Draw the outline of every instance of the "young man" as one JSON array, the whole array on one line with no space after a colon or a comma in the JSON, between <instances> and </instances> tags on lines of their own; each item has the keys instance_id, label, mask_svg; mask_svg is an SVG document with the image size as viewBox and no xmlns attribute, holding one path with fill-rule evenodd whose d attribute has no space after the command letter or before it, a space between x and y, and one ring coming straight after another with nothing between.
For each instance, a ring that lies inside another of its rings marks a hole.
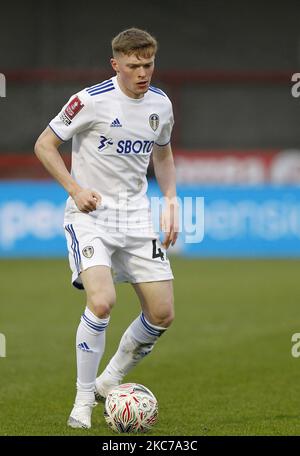
<instances>
[{"instance_id":1,"label":"young man","mask_svg":"<svg viewBox=\"0 0 300 456\"><path fill-rule=\"evenodd\" d=\"M170 325L174 317L172 281L173 277L166 251L170 244L175 245L178 229L176 197L175 171L170 142L173 119L171 102L163 91L150 85L157 46L156 39L143 30L132 28L119 33L112 41L113 57L110 62L117 76L83 90L73 96L40 136L35 144L35 153L50 173L66 190L70 196L67 201L64 221L73 283L76 287L86 289L87 304L78 327L76 338L77 370L77 395L68 422L71 427L90 428L92 409L96 400L105 398L109 390L121 383L124 376L146 355L150 353L156 341ZM105 330L108 325L111 309L115 301L114 282L126 281L132 284L140 301L142 312L131 324L122 337L117 351L101 375L96 379L98 368L105 347ZM162 222L165 237L162 245L152 226L149 200L146 195L147 185L146 172L152 152L155 175L166 201ZM68 172L58 150L61 143L72 138L72 173Z\"/></svg>"}]
</instances>

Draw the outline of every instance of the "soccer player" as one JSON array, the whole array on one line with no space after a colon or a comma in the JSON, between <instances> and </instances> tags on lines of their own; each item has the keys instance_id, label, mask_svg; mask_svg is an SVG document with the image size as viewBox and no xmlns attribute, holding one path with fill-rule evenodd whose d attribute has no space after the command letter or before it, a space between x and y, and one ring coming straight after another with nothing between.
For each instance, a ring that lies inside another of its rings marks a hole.
<instances>
[{"instance_id":1,"label":"soccer player","mask_svg":"<svg viewBox=\"0 0 300 456\"><path fill-rule=\"evenodd\" d=\"M112 52L111 64L116 76L79 92L70 99L36 141L35 153L49 172L65 189L69 195L66 205L64 225L68 246L73 285L86 291L87 303L76 333L77 395L68 422L71 427L90 428L92 410L96 402L106 397L109 390L121 383L124 376L145 356L150 353L155 343L170 325L174 317L172 280L173 276L166 254L168 247L175 244L178 232L178 213L176 196L175 170L170 141L173 119L171 102L163 91L150 85L158 42L147 32L133 27L120 33L112 40ZM128 282L132 284L141 304L141 313L126 330L114 355L100 376L96 378L99 365L105 346L105 331L109 323L111 310L116 298L114 284L118 282ZM146 173L151 154L153 158L154 171L166 203L162 213L163 243L159 239L159 233L155 232L152 223L149 200L146 195L147 185ZM72 170L70 174L66 168L58 150L61 143L72 138Z\"/></svg>"}]
</instances>

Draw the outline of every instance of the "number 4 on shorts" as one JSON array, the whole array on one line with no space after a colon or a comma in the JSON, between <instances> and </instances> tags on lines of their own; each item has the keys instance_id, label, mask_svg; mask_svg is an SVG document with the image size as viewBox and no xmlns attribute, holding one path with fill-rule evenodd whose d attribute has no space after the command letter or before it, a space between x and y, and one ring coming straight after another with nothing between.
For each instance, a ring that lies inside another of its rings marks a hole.
<instances>
[{"instance_id":1,"label":"number 4 on shorts","mask_svg":"<svg viewBox=\"0 0 300 456\"><path fill-rule=\"evenodd\" d=\"M156 238L155 240L152 240L153 249L152 254L152 258L156 258L160 257L163 262L164 260L164 254L160 248L157 248L156 242Z\"/></svg>"}]
</instances>

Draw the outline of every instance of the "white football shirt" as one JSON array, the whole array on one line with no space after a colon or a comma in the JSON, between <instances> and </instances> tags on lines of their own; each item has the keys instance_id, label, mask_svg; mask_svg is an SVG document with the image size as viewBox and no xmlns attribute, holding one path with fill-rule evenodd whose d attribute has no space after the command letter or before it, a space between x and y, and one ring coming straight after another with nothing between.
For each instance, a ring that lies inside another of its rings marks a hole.
<instances>
[{"instance_id":1,"label":"white football shirt","mask_svg":"<svg viewBox=\"0 0 300 456\"><path fill-rule=\"evenodd\" d=\"M102 203L98 210L89 213L98 220L107 219L107 211L117 209L122 215L122 209L126 204L126 214L137 210L146 212L149 220L149 202L146 195L147 187L146 173L154 143L162 146L169 143L174 121L171 102L165 93L159 89L151 86L141 99L134 99L127 96L120 88L116 76L108 80L83 90L72 96L59 114L48 125L61 140L66 141L72 138L72 167L71 174L81 187L96 190L102 197ZM80 213L73 199L69 196L66 207L65 220L70 223L76 213Z\"/></svg>"}]
</instances>

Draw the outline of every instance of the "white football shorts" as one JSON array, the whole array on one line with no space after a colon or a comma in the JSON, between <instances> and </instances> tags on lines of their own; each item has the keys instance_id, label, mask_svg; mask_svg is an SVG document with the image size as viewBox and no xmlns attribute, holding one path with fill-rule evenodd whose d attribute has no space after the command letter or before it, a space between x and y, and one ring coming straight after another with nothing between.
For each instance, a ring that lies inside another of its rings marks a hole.
<instances>
[{"instance_id":1,"label":"white football shorts","mask_svg":"<svg viewBox=\"0 0 300 456\"><path fill-rule=\"evenodd\" d=\"M73 223L68 223L64 225L69 255L69 260L72 273L72 282L75 287L83 290L83 285L80 276L81 272L93 266L104 265L111 268L114 282L125 282L134 283L170 280L174 278L172 272L165 248L161 244L158 234L151 229L141 229L127 228L126 231L116 230L112 231L107 229L95 221L92 217L87 216L74 219Z\"/></svg>"}]
</instances>

